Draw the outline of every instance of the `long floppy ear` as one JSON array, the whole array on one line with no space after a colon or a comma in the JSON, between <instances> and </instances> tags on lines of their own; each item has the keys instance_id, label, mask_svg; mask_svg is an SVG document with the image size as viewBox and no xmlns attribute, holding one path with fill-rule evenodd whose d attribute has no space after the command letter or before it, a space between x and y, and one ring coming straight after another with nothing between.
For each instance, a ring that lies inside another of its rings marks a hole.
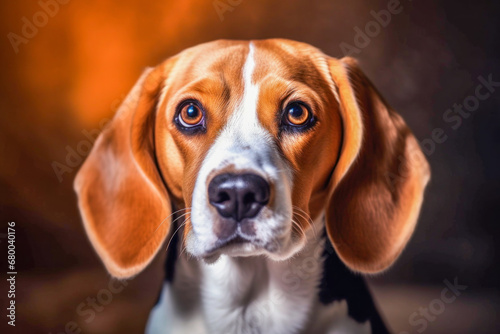
<instances>
[{"instance_id":1,"label":"long floppy ear","mask_svg":"<svg viewBox=\"0 0 500 334\"><path fill-rule=\"evenodd\" d=\"M347 266L356 271L371 273L383 270L392 264L399 255L408 241L414 230L423 198L423 193L430 176L429 166L415 138L401 117L389 107L352 58L335 59L331 58L329 62L330 73L337 89L343 126L343 141L340 156L332 176L330 187L330 198L326 213L326 227L328 235L339 256Z\"/></svg>"},{"instance_id":2,"label":"long floppy ear","mask_svg":"<svg viewBox=\"0 0 500 334\"><path fill-rule=\"evenodd\" d=\"M92 244L108 270L113 276L123 278L137 274L150 262L160 247L169 230L171 207L169 197L157 168L154 150L154 126L157 101L164 79L164 68L160 66L154 69L146 69L122 104L108 127L102 132L85 162L76 176L74 187L79 199L79 206L86 231Z\"/></svg>"}]
</instances>

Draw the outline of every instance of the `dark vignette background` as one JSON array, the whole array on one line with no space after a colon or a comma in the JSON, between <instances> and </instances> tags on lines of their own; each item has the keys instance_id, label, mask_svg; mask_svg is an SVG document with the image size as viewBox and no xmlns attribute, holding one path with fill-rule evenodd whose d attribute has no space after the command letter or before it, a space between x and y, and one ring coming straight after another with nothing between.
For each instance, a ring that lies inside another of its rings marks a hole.
<instances>
[{"instance_id":1,"label":"dark vignette background","mask_svg":"<svg viewBox=\"0 0 500 334\"><path fill-rule=\"evenodd\" d=\"M75 321L85 333L138 333L142 331L150 307L154 303L161 279L162 254L148 270L132 281L90 322L76 312L77 306L108 286L108 278L84 234L76 207L72 182L80 163L59 181L51 165L55 161L64 164L69 150L75 150L86 138L84 132L97 133L103 120L110 118L143 69L192 45L220 38L249 39L280 37L307 42L333 56L342 57L341 42L354 45L355 27L363 28L373 18L370 12L387 9L388 0L316 1L281 1L243 0L233 7L228 0L153 1L149 2L80 0L71 0L60 7L16 53L7 36L12 32L22 36L23 16L30 21L43 7L36 1L1 2L1 18L0 137L0 213L1 263L5 263L7 221L17 221L17 332L8 327L8 332L31 333L61 333L68 321ZM497 315L500 297L498 292L500 247L498 241L500 226L497 211L500 201L500 112L500 88L487 99L455 130L443 118L445 111L474 93L480 76L500 82L498 1L449 1L401 0L402 11L363 48L353 55L384 96L405 119L420 141L431 138L434 129L441 128L448 138L428 155L433 173L415 235L399 260L389 271L369 279L385 316L395 332L405 331L416 333L421 326L411 326L409 319L412 313L438 299L447 279L469 286L454 303L446 305L445 311L427 324L427 333L497 333L500 327ZM7 287L3 278L0 292L1 308L5 311ZM213 5L228 4L229 10L219 16ZM2 310L1 329L7 323Z\"/></svg>"}]
</instances>

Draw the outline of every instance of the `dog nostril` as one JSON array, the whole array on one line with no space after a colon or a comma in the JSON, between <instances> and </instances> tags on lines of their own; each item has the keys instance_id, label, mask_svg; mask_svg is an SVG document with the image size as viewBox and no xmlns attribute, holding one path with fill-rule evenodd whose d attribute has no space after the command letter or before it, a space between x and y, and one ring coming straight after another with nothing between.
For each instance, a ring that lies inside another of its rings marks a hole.
<instances>
[{"instance_id":1,"label":"dog nostril","mask_svg":"<svg viewBox=\"0 0 500 334\"><path fill-rule=\"evenodd\" d=\"M228 193L226 192L220 192L218 195L218 199L213 202L220 204L230 200L230 197Z\"/></svg>"},{"instance_id":2,"label":"dog nostril","mask_svg":"<svg viewBox=\"0 0 500 334\"><path fill-rule=\"evenodd\" d=\"M215 207L219 214L224 217L228 218L230 217L237 221L241 221L245 218L253 218L260 212L261 208L267 204L269 200L269 184L260 176L253 174L222 174L213 178L208 187L208 195L210 204Z\"/></svg>"},{"instance_id":3,"label":"dog nostril","mask_svg":"<svg viewBox=\"0 0 500 334\"><path fill-rule=\"evenodd\" d=\"M255 194L253 193L248 193L244 195L243 200L243 204L245 204L247 205L257 201L255 199Z\"/></svg>"}]
</instances>

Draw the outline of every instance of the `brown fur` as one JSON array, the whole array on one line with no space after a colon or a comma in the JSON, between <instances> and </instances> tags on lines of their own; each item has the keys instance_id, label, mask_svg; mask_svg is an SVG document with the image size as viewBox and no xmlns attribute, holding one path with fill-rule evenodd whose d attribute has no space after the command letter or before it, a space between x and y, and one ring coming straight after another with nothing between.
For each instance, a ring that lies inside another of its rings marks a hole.
<instances>
[{"instance_id":1,"label":"brown fur","mask_svg":"<svg viewBox=\"0 0 500 334\"><path fill-rule=\"evenodd\" d=\"M424 189L430 177L429 166L414 137L400 116L391 109L362 72L356 62L351 57L340 60L330 59L330 70L339 90L344 129L344 140L339 162L333 174L331 185L332 194L327 211L327 230L337 252L343 261L353 269L364 272L376 272L387 268L396 258L406 244L414 229L422 201Z\"/></svg>"},{"instance_id":2,"label":"brown fur","mask_svg":"<svg viewBox=\"0 0 500 334\"><path fill-rule=\"evenodd\" d=\"M330 59L318 50L306 44L283 40L254 41L256 67L252 79L260 88L258 111L259 120L274 138L277 146L294 172L292 203L315 219L326 207L328 234L341 258L353 269L368 272L384 269L397 257L413 231L422 198L422 193L429 175L428 168L415 140L401 118L388 108L370 83L351 59ZM81 170L75 183L86 228L92 242L111 274L121 277L133 275L143 269L155 255L169 231L171 200L177 208L189 208L195 181L203 159L243 94L242 68L249 50L248 42L232 41L217 41L188 49L166 61L143 76L107 130L102 134ZM198 99L206 111L207 133L188 137L179 131L172 122L177 104L187 98ZM310 105L317 122L311 130L300 134L280 134L278 112L292 100L302 100ZM386 173L404 174L403 181L389 185ZM408 161L410 155L420 157L421 164L417 166ZM401 155L404 159L400 167L398 159ZM131 101L139 91L138 101ZM191 228L188 221L184 234ZM305 229L309 225L299 219Z\"/></svg>"}]
</instances>

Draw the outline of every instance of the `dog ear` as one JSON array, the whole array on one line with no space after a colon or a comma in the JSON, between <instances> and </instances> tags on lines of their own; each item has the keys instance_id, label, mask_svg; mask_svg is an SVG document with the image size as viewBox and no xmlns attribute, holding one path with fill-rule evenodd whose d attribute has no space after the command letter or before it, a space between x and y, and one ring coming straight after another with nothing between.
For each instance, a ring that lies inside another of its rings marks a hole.
<instances>
[{"instance_id":1,"label":"dog ear","mask_svg":"<svg viewBox=\"0 0 500 334\"><path fill-rule=\"evenodd\" d=\"M86 231L92 244L108 270L113 276L121 278L129 277L138 273L151 261L163 242L169 230L170 224L171 205L167 191L157 167L154 149L154 127L157 102L164 80L164 69L161 65L156 68L146 70L123 102L114 118L98 138L90 154L76 176L74 187L79 199L79 206Z\"/></svg>"},{"instance_id":2,"label":"dog ear","mask_svg":"<svg viewBox=\"0 0 500 334\"><path fill-rule=\"evenodd\" d=\"M340 258L353 270L361 272L372 273L383 270L390 266L400 254L414 230L423 198L423 193L430 176L430 168L415 138L401 117L390 108L352 58L335 59L331 58L329 62L330 73L337 89L343 128L343 138L340 156L331 177L329 202L326 211L326 227L328 235Z\"/></svg>"}]
</instances>

